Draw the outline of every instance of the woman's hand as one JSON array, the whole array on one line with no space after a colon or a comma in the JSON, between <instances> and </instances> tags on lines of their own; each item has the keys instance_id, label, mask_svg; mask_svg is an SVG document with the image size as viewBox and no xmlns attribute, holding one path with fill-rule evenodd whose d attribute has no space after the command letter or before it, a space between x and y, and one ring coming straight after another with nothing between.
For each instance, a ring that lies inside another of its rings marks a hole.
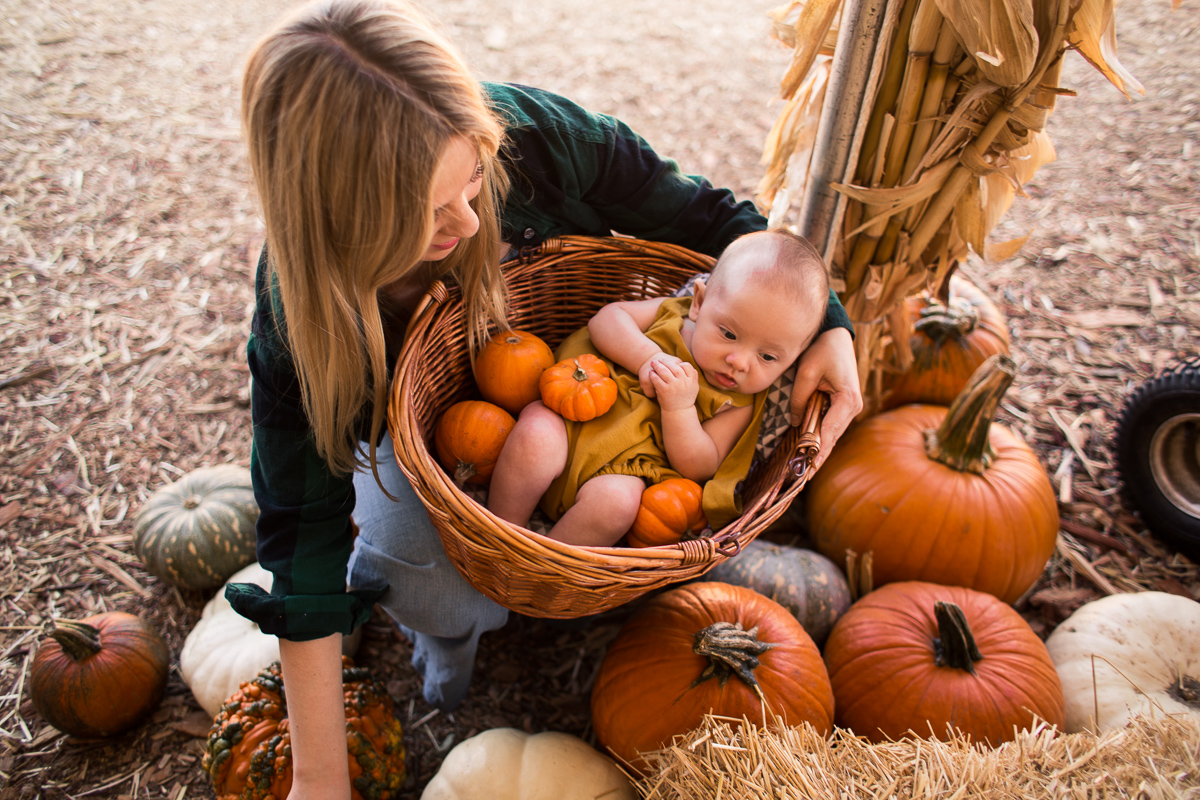
<instances>
[{"instance_id":1,"label":"woman's hand","mask_svg":"<svg viewBox=\"0 0 1200 800\"><path fill-rule=\"evenodd\" d=\"M796 378L790 400L791 421L793 425L799 424L803 417L805 406L814 391L820 390L829 394L831 402L820 427L820 451L814 466L819 469L844 431L863 408L863 404L853 340L846 328L833 328L820 335L802 354L797 364Z\"/></svg>"}]
</instances>

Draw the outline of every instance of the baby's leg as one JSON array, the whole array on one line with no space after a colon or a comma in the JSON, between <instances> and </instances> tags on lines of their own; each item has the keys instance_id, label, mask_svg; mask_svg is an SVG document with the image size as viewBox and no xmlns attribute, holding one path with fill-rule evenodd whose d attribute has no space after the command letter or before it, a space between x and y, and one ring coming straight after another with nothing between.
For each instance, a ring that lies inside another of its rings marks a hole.
<instances>
[{"instance_id":1,"label":"baby's leg","mask_svg":"<svg viewBox=\"0 0 1200 800\"><path fill-rule=\"evenodd\" d=\"M612 546L632 527L637 514L645 484L641 477L609 474L594 477L584 483L577 492L576 502L560 519L549 533L550 537L569 544L585 546Z\"/></svg>"},{"instance_id":2,"label":"baby's leg","mask_svg":"<svg viewBox=\"0 0 1200 800\"><path fill-rule=\"evenodd\" d=\"M566 427L562 418L538 401L527 405L521 412L517 422L507 439L495 466L488 491L488 509L502 519L523 526L527 525L543 494L562 471L566 462L568 447Z\"/></svg>"}]
</instances>

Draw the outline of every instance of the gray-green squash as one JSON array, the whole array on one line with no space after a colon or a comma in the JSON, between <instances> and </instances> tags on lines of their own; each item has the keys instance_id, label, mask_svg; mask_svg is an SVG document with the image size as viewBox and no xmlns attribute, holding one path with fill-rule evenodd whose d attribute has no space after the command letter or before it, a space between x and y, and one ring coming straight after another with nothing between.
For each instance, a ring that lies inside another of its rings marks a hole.
<instances>
[{"instance_id":1,"label":"gray-green squash","mask_svg":"<svg viewBox=\"0 0 1200 800\"><path fill-rule=\"evenodd\" d=\"M718 581L753 589L783 605L800 623L818 647L822 647L835 622L851 604L849 585L841 570L833 561L814 551L757 540L753 540L744 546L740 554L721 563L705 574L703 580Z\"/></svg>"},{"instance_id":2,"label":"gray-green squash","mask_svg":"<svg viewBox=\"0 0 1200 800\"><path fill-rule=\"evenodd\" d=\"M221 586L229 576L256 560L255 547L255 525L259 512L252 490L249 469L227 464L196 469L178 480L154 492L140 509L134 523L133 550L148 572L180 588L206 590Z\"/></svg>"}]
</instances>

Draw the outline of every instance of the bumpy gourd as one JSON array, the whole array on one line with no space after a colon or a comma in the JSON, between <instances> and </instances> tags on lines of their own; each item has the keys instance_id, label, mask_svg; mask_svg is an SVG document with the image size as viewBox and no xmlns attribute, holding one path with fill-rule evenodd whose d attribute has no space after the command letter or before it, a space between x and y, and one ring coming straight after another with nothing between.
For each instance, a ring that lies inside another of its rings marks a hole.
<instances>
[{"instance_id":1,"label":"bumpy gourd","mask_svg":"<svg viewBox=\"0 0 1200 800\"><path fill-rule=\"evenodd\" d=\"M212 781L218 800L263 800L287 797L292 784L292 756L283 679L278 661L246 683L226 702L212 724L201 765ZM344 656L342 673L352 800L388 800L397 796L405 780L405 754L400 723L395 718L392 698L375 683L366 669L356 667L351 659Z\"/></svg>"}]
</instances>

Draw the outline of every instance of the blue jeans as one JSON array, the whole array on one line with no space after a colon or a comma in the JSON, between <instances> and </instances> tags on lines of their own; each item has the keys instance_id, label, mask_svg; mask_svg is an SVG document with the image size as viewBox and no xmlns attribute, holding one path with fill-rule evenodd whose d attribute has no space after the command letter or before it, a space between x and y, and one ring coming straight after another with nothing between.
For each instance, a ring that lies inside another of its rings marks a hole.
<instances>
[{"instance_id":1,"label":"blue jeans","mask_svg":"<svg viewBox=\"0 0 1200 800\"><path fill-rule=\"evenodd\" d=\"M432 706L448 711L458 706L467 693L481 633L504 626L509 611L470 586L450 561L424 507L396 463L391 437L386 435L377 450L378 472L383 484L399 501L392 501L380 489L370 471L354 475L356 498L354 519L360 530L349 564L347 580L351 587L388 584L389 588L379 603L413 644L413 664L423 679L423 695Z\"/></svg>"}]
</instances>

